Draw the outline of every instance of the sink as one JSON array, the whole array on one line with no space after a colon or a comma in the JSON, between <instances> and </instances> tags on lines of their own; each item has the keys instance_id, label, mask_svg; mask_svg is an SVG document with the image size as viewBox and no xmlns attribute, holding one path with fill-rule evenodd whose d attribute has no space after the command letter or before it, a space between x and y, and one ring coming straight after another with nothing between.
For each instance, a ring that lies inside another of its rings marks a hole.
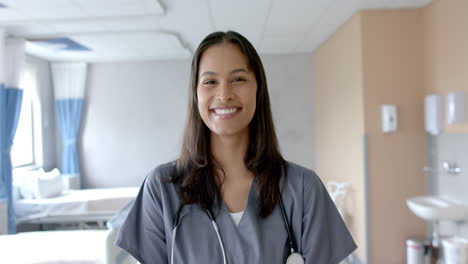
<instances>
[{"instance_id":1,"label":"sink","mask_svg":"<svg viewBox=\"0 0 468 264\"><path fill-rule=\"evenodd\" d=\"M462 203L454 200L437 196L421 196L417 197L411 198L406 201L409 208L413 213L422 218L426 220L433 221L447 220L456 221L468 221L468 205Z\"/></svg>"}]
</instances>

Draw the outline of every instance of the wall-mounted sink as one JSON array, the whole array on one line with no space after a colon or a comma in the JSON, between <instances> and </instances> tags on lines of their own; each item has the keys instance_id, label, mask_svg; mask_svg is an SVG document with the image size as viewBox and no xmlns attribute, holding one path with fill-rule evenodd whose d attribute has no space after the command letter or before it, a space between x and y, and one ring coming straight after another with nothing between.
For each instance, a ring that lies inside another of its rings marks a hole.
<instances>
[{"instance_id":1,"label":"wall-mounted sink","mask_svg":"<svg viewBox=\"0 0 468 264\"><path fill-rule=\"evenodd\" d=\"M452 200L444 198L437 196L421 196L417 197L411 198L406 201L409 208L413 213L422 218L426 220L433 221L447 220L456 221L468 221L468 205Z\"/></svg>"}]
</instances>

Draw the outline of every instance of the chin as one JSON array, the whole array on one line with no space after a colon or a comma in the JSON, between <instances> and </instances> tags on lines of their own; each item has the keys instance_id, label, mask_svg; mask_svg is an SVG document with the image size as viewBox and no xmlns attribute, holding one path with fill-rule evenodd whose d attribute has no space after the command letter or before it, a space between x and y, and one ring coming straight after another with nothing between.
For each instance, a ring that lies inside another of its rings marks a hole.
<instances>
[{"instance_id":1,"label":"chin","mask_svg":"<svg viewBox=\"0 0 468 264\"><path fill-rule=\"evenodd\" d=\"M244 133L246 133L246 131L249 131L245 128L241 129L233 129L235 128L227 129L221 129L217 128L219 129L211 130L213 134L217 135L218 136L233 136L240 135Z\"/></svg>"}]
</instances>

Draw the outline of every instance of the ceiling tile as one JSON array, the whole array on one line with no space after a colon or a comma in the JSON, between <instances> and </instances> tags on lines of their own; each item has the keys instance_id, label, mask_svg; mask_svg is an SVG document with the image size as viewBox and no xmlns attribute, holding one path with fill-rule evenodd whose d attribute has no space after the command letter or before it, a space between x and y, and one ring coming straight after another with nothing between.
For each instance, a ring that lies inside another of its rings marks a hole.
<instances>
[{"instance_id":1,"label":"ceiling tile","mask_svg":"<svg viewBox=\"0 0 468 264\"><path fill-rule=\"evenodd\" d=\"M102 32L108 29L102 21L98 20L86 20L74 20L58 22L52 22L46 24L55 28L59 32L65 35L76 33Z\"/></svg>"},{"instance_id":2,"label":"ceiling tile","mask_svg":"<svg viewBox=\"0 0 468 264\"><path fill-rule=\"evenodd\" d=\"M364 9L376 9L389 8L391 4L394 0L361 0L361 7Z\"/></svg>"},{"instance_id":3,"label":"ceiling tile","mask_svg":"<svg viewBox=\"0 0 468 264\"><path fill-rule=\"evenodd\" d=\"M15 21L24 20L25 18L25 16L14 10L10 8L0 8L0 23L6 21Z\"/></svg>"},{"instance_id":4,"label":"ceiling tile","mask_svg":"<svg viewBox=\"0 0 468 264\"><path fill-rule=\"evenodd\" d=\"M162 4L161 0L138 0L142 2L142 4L148 12L155 13L155 14L164 15L166 11L165 8L166 7Z\"/></svg>"},{"instance_id":5,"label":"ceiling tile","mask_svg":"<svg viewBox=\"0 0 468 264\"><path fill-rule=\"evenodd\" d=\"M72 0L75 2L82 8L85 13L94 16L98 17L123 16L148 15L146 14L162 15L163 13L162 7L158 3L160 2L153 0L150 2L146 0L95 0L91 1L87 0Z\"/></svg>"},{"instance_id":6,"label":"ceiling tile","mask_svg":"<svg viewBox=\"0 0 468 264\"><path fill-rule=\"evenodd\" d=\"M309 32L313 25L314 24L274 24L276 25L271 25L267 27L264 33L265 36L271 36L282 37L292 35L302 35L307 34L308 30Z\"/></svg>"},{"instance_id":7,"label":"ceiling tile","mask_svg":"<svg viewBox=\"0 0 468 264\"><path fill-rule=\"evenodd\" d=\"M265 54L284 54L293 52L295 46L294 44L289 37L264 37L260 49L260 53Z\"/></svg>"},{"instance_id":8,"label":"ceiling tile","mask_svg":"<svg viewBox=\"0 0 468 264\"><path fill-rule=\"evenodd\" d=\"M106 24L106 28L110 31L130 31L134 30L137 31L141 31L145 30L152 31L160 29L160 21L161 17L155 16L137 16L133 17L114 19L109 19L101 23Z\"/></svg>"},{"instance_id":9,"label":"ceiling tile","mask_svg":"<svg viewBox=\"0 0 468 264\"><path fill-rule=\"evenodd\" d=\"M322 16L320 20L311 28L310 32L301 39L297 40L298 42L295 51L298 52L304 52L311 51L326 40L332 34L354 14L359 8L360 0L336 0L333 3Z\"/></svg>"},{"instance_id":10,"label":"ceiling tile","mask_svg":"<svg viewBox=\"0 0 468 264\"><path fill-rule=\"evenodd\" d=\"M294 25L298 24L307 25L311 25L317 22L322 14L333 1L334 0L316 0L312 1L308 0L302 0L286 1L276 0L273 5L271 11L269 18L267 22L267 32L270 27L274 27L276 25Z\"/></svg>"},{"instance_id":11,"label":"ceiling tile","mask_svg":"<svg viewBox=\"0 0 468 264\"><path fill-rule=\"evenodd\" d=\"M68 8L74 6L74 3L70 0L47 0L47 4L46 5L44 1L30 0L5 0L7 1L2 0L2 2L7 3L7 5L14 8L29 9L40 8L44 8L44 7L52 9L59 8Z\"/></svg>"},{"instance_id":12,"label":"ceiling tile","mask_svg":"<svg viewBox=\"0 0 468 264\"><path fill-rule=\"evenodd\" d=\"M195 50L201 40L208 34L214 31L215 29L211 22L209 9L208 8L208 3L204 0L193 0L189 1L183 0L169 0L167 7L167 14L160 19L160 25L161 29L179 33L182 39L190 44L191 51Z\"/></svg>"},{"instance_id":13,"label":"ceiling tile","mask_svg":"<svg viewBox=\"0 0 468 264\"><path fill-rule=\"evenodd\" d=\"M270 0L256 0L258 1L244 0L231 1L223 0L209 0L210 8L213 19L214 25L217 29L222 28L228 28L238 24L244 24L259 25L263 27L267 19L272 1Z\"/></svg>"},{"instance_id":14,"label":"ceiling tile","mask_svg":"<svg viewBox=\"0 0 468 264\"><path fill-rule=\"evenodd\" d=\"M113 58L128 59L146 59L143 57L160 58L167 58L171 57L184 58L188 58L190 53L183 47L175 36L153 32L154 33L121 33L94 35L83 35L71 36L70 38L77 42L90 48L92 52L83 52L79 54L75 54L75 52L60 52L62 57L71 57L76 59L79 56L93 59L94 60L104 59L109 60Z\"/></svg>"},{"instance_id":15,"label":"ceiling tile","mask_svg":"<svg viewBox=\"0 0 468 264\"><path fill-rule=\"evenodd\" d=\"M176 58L187 56L188 51L182 48L182 52L173 47L187 46L193 51L206 35L217 30L235 30L248 38L260 53L277 53L310 52L322 43L357 11L363 8L390 8L423 6L428 4L431 0L293 0L289 1L277 0L241 0L235 1L221 0L51 0L0 0L12 8L0 10L0 25L6 27L9 34L20 36L38 37L51 35L72 37L86 45L92 46L96 52L90 53L87 58L93 59L106 58L155 58L163 55ZM162 40L156 35L138 35L145 31L174 33L173 37L177 39L176 45L168 39ZM85 58L83 54L58 54L73 59ZM164 8L157 3L163 2ZM185 43L180 45L179 38ZM101 35L101 31L108 32Z\"/></svg>"},{"instance_id":16,"label":"ceiling tile","mask_svg":"<svg viewBox=\"0 0 468 264\"><path fill-rule=\"evenodd\" d=\"M6 28L8 33L14 36L23 37L30 37L42 35L54 35L58 32L57 31L53 26L47 25L43 25L39 23L33 23L35 24L28 23L24 23L26 24L18 24L13 26L9 26Z\"/></svg>"}]
</instances>

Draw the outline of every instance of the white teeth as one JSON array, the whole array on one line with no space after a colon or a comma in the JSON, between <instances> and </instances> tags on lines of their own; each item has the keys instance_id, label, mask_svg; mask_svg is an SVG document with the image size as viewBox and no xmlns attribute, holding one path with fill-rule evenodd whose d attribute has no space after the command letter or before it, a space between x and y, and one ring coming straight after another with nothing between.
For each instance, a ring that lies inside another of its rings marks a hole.
<instances>
[{"instance_id":1,"label":"white teeth","mask_svg":"<svg viewBox=\"0 0 468 264\"><path fill-rule=\"evenodd\" d=\"M239 109L235 108L227 108L223 109L214 109L215 113L220 114L230 114L235 112Z\"/></svg>"}]
</instances>

